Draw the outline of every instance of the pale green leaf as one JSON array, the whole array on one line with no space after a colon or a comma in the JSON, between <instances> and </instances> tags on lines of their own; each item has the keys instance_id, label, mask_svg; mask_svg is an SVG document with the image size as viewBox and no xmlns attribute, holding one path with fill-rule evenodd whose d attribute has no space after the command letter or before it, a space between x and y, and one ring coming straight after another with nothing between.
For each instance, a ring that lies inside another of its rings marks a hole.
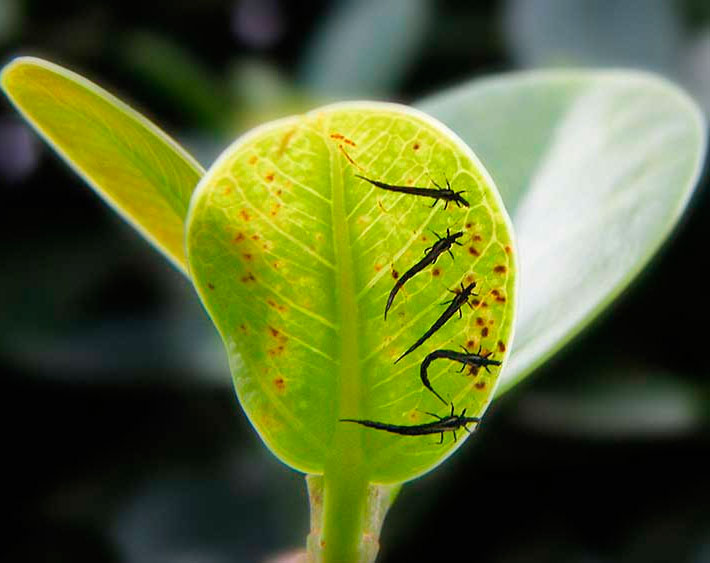
<instances>
[{"instance_id":1,"label":"pale green leaf","mask_svg":"<svg viewBox=\"0 0 710 563\"><path fill-rule=\"evenodd\" d=\"M110 205L162 252L179 268L186 272L184 250L184 220L192 192L203 173L199 164L178 145L152 123L104 90L81 76L49 62L31 57L22 57L14 60L2 70L2 88L21 113L64 160Z\"/></svg>"},{"instance_id":2,"label":"pale green leaf","mask_svg":"<svg viewBox=\"0 0 710 563\"><path fill-rule=\"evenodd\" d=\"M477 81L422 102L417 106L451 126L480 157L494 177L515 225L520 251L521 295L513 351L499 392L511 387L579 332L635 278L667 237L682 214L697 183L706 149L706 127L699 109L681 90L655 75L635 72L568 71L524 73Z\"/></svg>"},{"instance_id":3,"label":"pale green leaf","mask_svg":"<svg viewBox=\"0 0 710 563\"><path fill-rule=\"evenodd\" d=\"M425 354L437 348L482 347L505 364L514 316L516 267L509 222L490 177L471 150L441 124L409 108L391 104L353 103L336 105L262 126L236 141L209 170L195 192L188 217L187 250L193 281L224 341L241 404L265 443L286 463L310 474L333 473L374 483L394 483L410 479L436 465L464 440L454 444L449 434L441 446L437 436L400 436L337 421L345 416L407 426L432 421L423 411L450 413L421 383L418 368ZM491 399L500 368L474 375L456 374L457 365L441 360L430 366L434 387L468 415L482 414ZM382 314L395 278L416 263L435 239L431 231L444 234L447 228L464 231L463 246L454 248L455 260L442 255L436 264L407 282L385 321ZM475 279L479 294L461 320L454 318L399 364L392 363L444 312L440 302L450 298L449 289ZM449 179L455 190L464 190L471 208L458 208L419 197L381 190L355 177L356 172L392 184L426 186Z\"/></svg>"}]
</instances>

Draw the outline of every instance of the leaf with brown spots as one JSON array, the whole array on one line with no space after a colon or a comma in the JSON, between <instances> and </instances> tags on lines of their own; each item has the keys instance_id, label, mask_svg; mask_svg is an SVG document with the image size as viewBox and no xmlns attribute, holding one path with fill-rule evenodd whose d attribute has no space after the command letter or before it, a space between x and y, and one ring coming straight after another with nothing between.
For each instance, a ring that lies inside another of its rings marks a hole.
<instances>
[{"instance_id":1,"label":"leaf with brown spots","mask_svg":"<svg viewBox=\"0 0 710 563\"><path fill-rule=\"evenodd\" d=\"M441 305L462 282L475 283L478 295L515 295L515 261L504 249L513 245L509 222L490 177L471 151L435 121L401 106L374 103L336 105L260 127L232 144L210 169L194 193L188 220L187 249L194 283L227 348L239 400L265 443L287 464L311 474L344 470L375 483L399 483L431 469L465 440L438 445L429 440L395 435L339 423L340 418L359 418L407 425L411 412L440 410L437 400L421 384L418 374L419 363L433 348L456 348L469 341L490 350L511 338L515 299L499 302L490 297L484 318L496 323L480 328L481 303L474 300L462 311L463 319L453 318L396 367L392 363L432 325L446 308ZM473 254L468 246L452 248L454 259L444 254L422 274L407 280L386 323L381 315L395 280L422 258L435 233L459 230L468 223L481 238ZM442 393L471 416L481 416L491 399L500 368L493 368L485 390L473 389L469 380L456 376L456 367L441 361L430 368L430 377ZM471 208L435 206L420 197L382 190L356 177L355 161L369 176L394 185L433 186L448 180L454 190L463 190ZM277 195L272 185L290 183L289 190ZM505 363L504 352L495 357Z\"/></svg>"}]
</instances>

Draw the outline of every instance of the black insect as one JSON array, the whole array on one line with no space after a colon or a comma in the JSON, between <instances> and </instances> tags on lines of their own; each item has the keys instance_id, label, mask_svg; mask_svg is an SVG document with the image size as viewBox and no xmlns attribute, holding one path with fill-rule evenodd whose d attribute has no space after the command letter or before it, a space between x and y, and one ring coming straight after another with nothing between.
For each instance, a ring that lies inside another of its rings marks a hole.
<instances>
[{"instance_id":1,"label":"black insect","mask_svg":"<svg viewBox=\"0 0 710 563\"><path fill-rule=\"evenodd\" d=\"M386 321L388 311L392 304L397 293L406 282L428 266L434 264L440 255L448 251L453 260L454 257L451 248L454 244L463 246L456 240L465 234L461 231L451 234L447 227L447 236L442 238L436 233L434 233L438 240L430 247L425 250L425 256L407 271L398 279L390 293L387 302L384 315Z\"/></svg>"},{"instance_id":2,"label":"black insect","mask_svg":"<svg viewBox=\"0 0 710 563\"><path fill-rule=\"evenodd\" d=\"M448 404L432 387L429 380L427 371L430 364L436 359L445 358L458 362L462 364L460 373L468 366L482 367L490 373L489 366L500 366L501 362L490 358L492 351L481 355L481 348L479 347L478 353L469 353L468 349L462 346L464 352L443 349L434 351L426 356L420 367L420 377L424 386L440 399L443 403Z\"/></svg>"},{"instance_id":3,"label":"black insect","mask_svg":"<svg viewBox=\"0 0 710 563\"><path fill-rule=\"evenodd\" d=\"M450 416L441 417L433 413L425 413L438 419L432 422L416 425L396 425L367 420L347 419L340 419L340 421L351 422L375 429L402 435L416 436L441 433L441 438L439 444L443 444L444 432L449 431L453 431L454 442L456 442L456 431L463 427L469 434L471 432L466 425L472 423L478 424L481 418L475 417L465 417L466 409L463 409L460 415L454 415L454 406L452 403Z\"/></svg>"},{"instance_id":4,"label":"black insect","mask_svg":"<svg viewBox=\"0 0 710 563\"><path fill-rule=\"evenodd\" d=\"M445 201L445 210L450 202L456 203L457 207L463 206L469 208L469 203L459 194L466 193L463 191L454 191L450 185L448 179L446 179L446 188L441 187L432 178L432 182L436 187L436 189L432 188L401 186L388 184L356 174L355 176L370 183L375 186L386 190L413 195L432 198L435 200L433 206L441 199Z\"/></svg>"},{"instance_id":5,"label":"black insect","mask_svg":"<svg viewBox=\"0 0 710 563\"><path fill-rule=\"evenodd\" d=\"M422 344L447 322L452 316L458 312L460 319L462 315L460 310L463 305L467 304L472 308L468 300L471 295L477 295L472 292L476 285L475 281L464 287L462 282L460 290L448 290L456 294L452 300L444 302L449 305L436 322L405 352L394 362L395 364Z\"/></svg>"}]
</instances>

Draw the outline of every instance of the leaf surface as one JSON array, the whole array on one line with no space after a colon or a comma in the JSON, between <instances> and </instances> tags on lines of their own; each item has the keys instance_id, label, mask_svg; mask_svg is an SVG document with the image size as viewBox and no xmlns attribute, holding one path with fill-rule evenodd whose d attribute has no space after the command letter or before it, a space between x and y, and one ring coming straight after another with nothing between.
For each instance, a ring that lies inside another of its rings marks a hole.
<instances>
[{"instance_id":1,"label":"leaf surface","mask_svg":"<svg viewBox=\"0 0 710 563\"><path fill-rule=\"evenodd\" d=\"M450 125L481 158L496 181L516 229L520 256L521 294L513 351L499 393L513 386L592 321L633 280L666 239L681 216L698 181L706 149L706 127L699 109L681 90L655 75L628 71L552 71L515 74L477 81L421 102L418 107Z\"/></svg>"},{"instance_id":2,"label":"leaf surface","mask_svg":"<svg viewBox=\"0 0 710 563\"><path fill-rule=\"evenodd\" d=\"M415 425L434 420L422 411L449 414L449 410L421 385L418 367L425 354L437 348L481 347L505 363L514 315L516 265L509 221L490 177L472 152L441 124L414 110L393 104L353 103L336 105L262 126L233 143L210 169L195 191L188 218L187 247L193 282L225 343L238 395L249 418L268 446L286 463L307 473L323 473L325 465L352 465L351 473L363 472L368 482L401 482L435 466L455 448L450 435L438 446L438 436L402 436L338 421L342 418L368 419L399 425ZM433 363L429 371L436 390L470 416L481 414L489 403L500 368L474 375L456 374L458 366L443 360ZM384 305L396 279L412 266L446 229L463 232L463 246L452 249L456 260L447 255L406 283L384 321ZM394 360L416 341L446 309L441 302L452 297L449 289L476 280L478 295L463 312L463 319L452 318L423 345L394 366ZM471 208L432 204L431 199L383 190L355 177L356 173L391 184L430 187L448 178L453 188L464 191Z\"/></svg>"},{"instance_id":3,"label":"leaf surface","mask_svg":"<svg viewBox=\"0 0 710 563\"><path fill-rule=\"evenodd\" d=\"M186 271L184 251L184 221L192 191L204 172L199 164L168 136L144 117L92 82L60 66L32 57L19 57L2 70L2 88L20 112L57 153L110 205L182 271Z\"/></svg>"}]
</instances>

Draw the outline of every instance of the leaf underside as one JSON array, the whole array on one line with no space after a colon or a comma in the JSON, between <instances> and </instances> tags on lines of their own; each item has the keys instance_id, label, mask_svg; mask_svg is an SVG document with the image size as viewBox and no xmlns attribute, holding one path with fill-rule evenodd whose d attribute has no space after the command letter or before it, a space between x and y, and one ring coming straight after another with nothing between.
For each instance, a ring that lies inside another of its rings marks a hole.
<instances>
[{"instance_id":1,"label":"leaf underside","mask_svg":"<svg viewBox=\"0 0 710 563\"><path fill-rule=\"evenodd\" d=\"M515 288L515 255L509 221L488 174L468 148L440 124L408 108L391 104L340 104L263 126L235 142L215 163L195 191L187 221L187 252L194 284L225 343L238 395L247 415L268 446L288 465L309 473L322 473L327 460L342 453L366 464L370 482L404 482L436 465L454 449L450 434L441 446L437 436L400 436L340 422L339 418L359 418L403 425L433 421L423 410L446 415L448 411L419 381L419 365L425 354L437 348L481 347L505 363L514 316ZM500 368L464 375L456 373L457 365L439 360L429 368L435 389L472 417L483 412L491 399ZM385 322L383 315L386 298L397 277L412 266L447 228L464 231L463 246L454 248L455 261L447 255L405 284ZM454 317L427 342L395 366L392 362L427 330L444 310L441 303L453 296L448 290L475 279L479 296L473 300L474 310L465 307L462 321ZM447 179L472 205L467 209L413 196L385 191L355 177L355 173L392 184L430 187Z\"/></svg>"},{"instance_id":2,"label":"leaf underside","mask_svg":"<svg viewBox=\"0 0 710 563\"><path fill-rule=\"evenodd\" d=\"M32 57L19 57L5 67L2 73L2 88L19 111L58 154L111 206L182 271L186 271L184 248L184 222L192 192L204 172L197 162L155 125L94 83L60 66Z\"/></svg>"}]
</instances>

